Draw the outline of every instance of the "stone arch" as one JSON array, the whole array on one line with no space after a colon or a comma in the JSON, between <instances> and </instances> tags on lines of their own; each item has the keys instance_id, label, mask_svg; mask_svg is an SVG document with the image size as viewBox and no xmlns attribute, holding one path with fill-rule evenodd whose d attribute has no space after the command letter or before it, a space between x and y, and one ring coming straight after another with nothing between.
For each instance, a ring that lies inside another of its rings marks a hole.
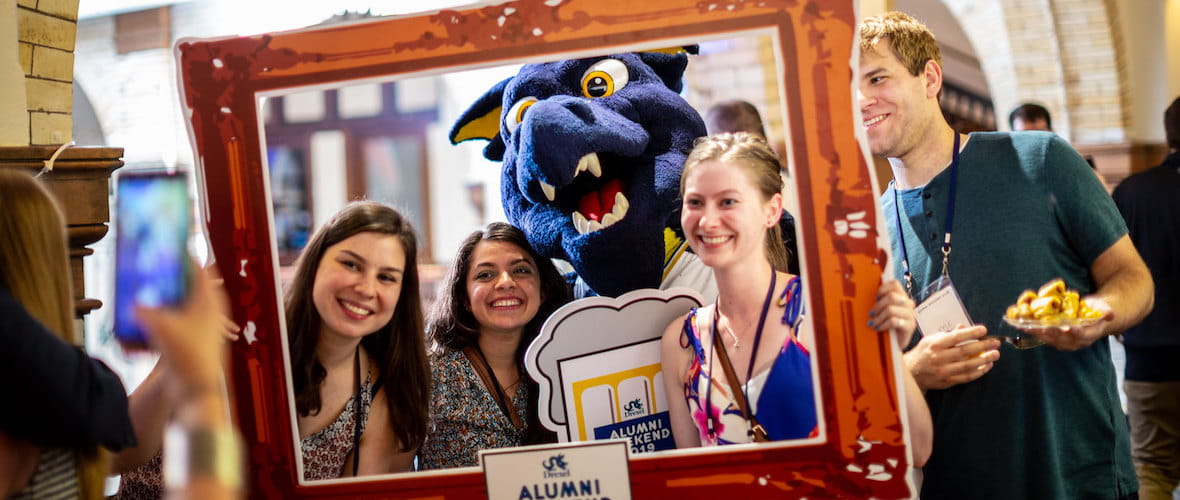
<instances>
[{"instance_id":1,"label":"stone arch","mask_svg":"<svg viewBox=\"0 0 1180 500\"><path fill-rule=\"evenodd\" d=\"M1038 101L1051 110L1055 131L1078 144L1098 144L1124 141L1127 137L1126 86L1125 65L1120 63L1120 41L1117 28L1116 9L1111 0L941 0L958 21L974 46L990 88L1000 128L1006 128L1008 110L1025 101Z\"/></svg>"}]
</instances>

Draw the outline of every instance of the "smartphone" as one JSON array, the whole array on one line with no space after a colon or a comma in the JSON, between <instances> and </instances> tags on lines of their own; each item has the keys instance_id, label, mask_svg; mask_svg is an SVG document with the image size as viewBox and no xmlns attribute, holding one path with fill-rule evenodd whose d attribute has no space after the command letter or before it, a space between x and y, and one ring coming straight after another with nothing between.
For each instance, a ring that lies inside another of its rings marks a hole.
<instances>
[{"instance_id":1,"label":"smartphone","mask_svg":"<svg viewBox=\"0 0 1180 500\"><path fill-rule=\"evenodd\" d=\"M148 338L135 316L135 305L152 306L176 306L184 301L189 290L190 267L187 247L190 225L190 206L187 175L177 172L155 171L121 173L117 181L115 224L116 248L114 310L114 337L127 349L144 349L148 348Z\"/></svg>"}]
</instances>

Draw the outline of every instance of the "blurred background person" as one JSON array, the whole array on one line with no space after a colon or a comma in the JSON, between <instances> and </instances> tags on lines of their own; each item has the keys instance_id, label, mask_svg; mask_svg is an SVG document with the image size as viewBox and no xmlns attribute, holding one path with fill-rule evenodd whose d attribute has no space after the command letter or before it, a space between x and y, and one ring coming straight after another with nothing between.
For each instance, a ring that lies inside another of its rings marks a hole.
<instances>
[{"instance_id":1,"label":"blurred background person","mask_svg":"<svg viewBox=\"0 0 1180 500\"><path fill-rule=\"evenodd\" d=\"M756 135L766 140L766 134L761 116L756 107L747 101L734 99L718 102L709 108L704 117L708 135L715 135L720 133L745 132Z\"/></svg>"},{"instance_id":2,"label":"blurred background person","mask_svg":"<svg viewBox=\"0 0 1180 500\"><path fill-rule=\"evenodd\" d=\"M1165 110L1164 121L1169 154L1160 165L1127 178L1113 191L1113 198L1127 224L1131 239L1148 266L1155 284L1155 308L1142 322L1127 329L1122 336L1126 357L1124 389L1127 399L1127 413L1131 428L1132 456L1140 485L1140 497L1146 500L1170 500L1180 481L1180 365L1176 362L1180 357L1180 225L1180 155L1180 97Z\"/></svg>"},{"instance_id":3,"label":"blurred background person","mask_svg":"<svg viewBox=\"0 0 1180 500\"><path fill-rule=\"evenodd\" d=\"M1035 103L1025 103L1011 110L1008 120L1012 131L1040 131L1053 132L1051 115L1045 107ZM1110 188L1101 174L1098 172L1093 155L1083 155L1084 159L1095 172L1105 188L1109 192Z\"/></svg>"},{"instance_id":4,"label":"blurred background person","mask_svg":"<svg viewBox=\"0 0 1180 500\"><path fill-rule=\"evenodd\" d=\"M1051 124L1051 118L1047 109L1039 104L1031 103L1025 103L1011 110L1009 117L1009 122L1010 126L1013 131L1053 131Z\"/></svg>"}]
</instances>

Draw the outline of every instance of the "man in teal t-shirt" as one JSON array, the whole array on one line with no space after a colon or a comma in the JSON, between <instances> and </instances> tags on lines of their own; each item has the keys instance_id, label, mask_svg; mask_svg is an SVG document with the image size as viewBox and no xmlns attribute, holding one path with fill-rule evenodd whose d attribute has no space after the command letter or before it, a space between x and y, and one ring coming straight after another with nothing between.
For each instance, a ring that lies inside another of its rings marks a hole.
<instances>
[{"instance_id":1,"label":"man in teal t-shirt","mask_svg":"<svg viewBox=\"0 0 1180 500\"><path fill-rule=\"evenodd\" d=\"M963 136L950 129L937 104L942 82L941 61L933 35L921 24L898 12L866 20L861 26L860 107L872 153L889 158L895 179L881 198L899 279L905 279L907 263L916 302L927 298L926 287L944 276L953 284L973 324L924 333L903 358L927 396L935 426L934 450L923 472L922 499L956 498L1016 499L1133 498L1138 489L1130 457L1126 421L1118 402L1107 337L1140 321L1152 307L1151 276L1130 241L1118 211L1080 155L1065 142L1050 133L979 133ZM1058 276L1104 316L1092 326L1019 332L1001 321L1006 309L1024 289L1034 289ZM1034 335L1048 345L1021 350L996 338Z\"/></svg>"}]
</instances>

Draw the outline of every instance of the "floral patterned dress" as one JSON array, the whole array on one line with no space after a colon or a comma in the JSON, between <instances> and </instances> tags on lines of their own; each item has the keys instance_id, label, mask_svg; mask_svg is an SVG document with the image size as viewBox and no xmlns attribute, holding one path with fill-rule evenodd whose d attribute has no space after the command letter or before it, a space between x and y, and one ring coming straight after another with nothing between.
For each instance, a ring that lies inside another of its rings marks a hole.
<instances>
[{"instance_id":1,"label":"floral patterned dress","mask_svg":"<svg viewBox=\"0 0 1180 500\"><path fill-rule=\"evenodd\" d=\"M432 384L430 422L426 439L418 454L419 470L478 466L477 451L483 449L520 446L525 436L525 428L515 428L511 421L500 409L494 397L485 387L469 361L462 351L448 349L438 353L432 353L430 357ZM527 422L527 404L529 396L526 384L517 384L511 397L516 412L522 422Z\"/></svg>"},{"instance_id":2,"label":"floral patterned dress","mask_svg":"<svg viewBox=\"0 0 1180 500\"><path fill-rule=\"evenodd\" d=\"M301 448L305 480L332 479L352 474L350 470L345 475L343 469L346 460L353 450L356 424L359 420L360 434L364 433L374 391L371 372L360 389L360 416L356 415L356 398L350 398L345 407L334 421L319 431L301 439Z\"/></svg>"},{"instance_id":3,"label":"floral patterned dress","mask_svg":"<svg viewBox=\"0 0 1180 500\"><path fill-rule=\"evenodd\" d=\"M116 496L116 500L138 500L159 499L164 497L164 488L162 476L162 450L156 453L148 462L122 475L119 490Z\"/></svg>"}]
</instances>

